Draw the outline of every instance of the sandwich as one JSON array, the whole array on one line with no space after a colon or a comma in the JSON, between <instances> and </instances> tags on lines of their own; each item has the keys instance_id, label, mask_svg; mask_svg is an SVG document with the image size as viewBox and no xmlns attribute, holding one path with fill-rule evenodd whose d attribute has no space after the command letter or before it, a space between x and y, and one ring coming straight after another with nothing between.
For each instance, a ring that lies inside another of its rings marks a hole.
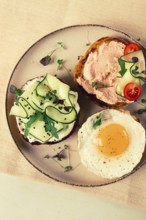
<instances>
[{"instance_id":1,"label":"sandwich","mask_svg":"<svg viewBox=\"0 0 146 220\"><path fill-rule=\"evenodd\" d=\"M85 90L87 94L91 95L96 103L101 104L107 106L116 107L128 104L139 98L142 92L142 85L146 83L145 66L145 60L141 46L135 42L128 42L123 39L112 37L105 37L95 41L88 49L75 66L74 73L74 77L76 82Z\"/></svg>"}]
</instances>

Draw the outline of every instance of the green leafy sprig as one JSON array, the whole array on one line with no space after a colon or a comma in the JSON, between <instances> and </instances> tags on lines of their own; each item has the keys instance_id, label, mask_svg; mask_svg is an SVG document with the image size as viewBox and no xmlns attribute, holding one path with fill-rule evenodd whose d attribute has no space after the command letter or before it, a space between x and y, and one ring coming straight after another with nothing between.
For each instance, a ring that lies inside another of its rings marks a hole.
<instances>
[{"instance_id":1,"label":"green leafy sprig","mask_svg":"<svg viewBox=\"0 0 146 220\"><path fill-rule=\"evenodd\" d=\"M138 75L142 73L143 72L139 71L139 68L136 64L135 66L135 61L132 66L130 68L130 73L133 77L141 80L146 83L146 78L142 77L144 76ZM121 59L120 57L118 60L118 64L119 63L121 70L119 72L120 76L123 77L127 70L125 66L125 62L127 61Z\"/></svg>"},{"instance_id":2,"label":"green leafy sprig","mask_svg":"<svg viewBox=\"0 0 146 220\"><path fill-rule=\"evenodd\" d=\"M61 48L66 49L65 44L62 42L57 42L58 46L59 47L57 47L53 50L46 56L41 59L40 62L41 64L45 66L49 64L50 64L50 63L52 60L52 56L57 50Z\"/></svg>"},{"instance_id":3,"label":"green leafy sprig","mask_svg":"<svg viewBox=\"0 0 146 220\"><path fill-rule=\"evenodd\" d=\"M142 113L146 112L146 99L141 99L141 103L143 106L143 108L138 109L137 112L138 114L142 114Z\"/></svg>"},{"instance_id":4,"label":"green leafy sprig","mask_svg":"<svg viewBox=\"0 0 146 220\"><path fill-rule=\"evenodd\" d=\"M89 30L87 30L87 41L86 46L90 46L91 44L90 40L89 39Z\"/></svg>"},{"instance_id":5,"label":"green leafy sprig","mask_svg":"<svg viewBox=\"0 0 146 220\"><path fill-rule=\"evenodd\" d=\"M97 119L93 124L93 128L95 129L102 124L103 117L101 113L98 115L97 115L96 119Z\"/></svg>"},{"instance_id":6,"label":"green leafy sprig","mask_svg":"<svg viewBox=\"0 0 146 220\"><path fill-rule=\"evenodd\" d=\"M57 70L65 69L68 74L72 73L70 72L72 71L65 66L65 61L62 59L58 59L57 62Z\"/></svg>"},{"instance_id":7,"label":"green leafy sprig","mask_svg":"<svg viewBox=\"0 0 146 220\"><path fill-rule=\"evenodd\" d=\"M121 76L122 77L123 77L127 70L125 67L125 60L123 60L120 58L119 57L118 62L119 63L121 70L120 69L119 73Z\"/></svg>"},{"instance_id":8,"label":"green leafy sprig","mask_svg":"<svg viewBox=\"0 0 146 220\"><path fill-rule=\"evenodd\" d=\"M48 132L50 132L52 136L58 139L59 138L57 130L55 126L55 122L51 119L45 114L44 115L45 127L45 131Z\"/></svg>"},{"instance_id":9,"label":"green leafy sprig","mask_svg":"<svg viewBox=\"0 0 146 220\"><path fill-rule=\"evenodd\" d=\"M10 91L11 93L16 95L17 96L21 96L23 94L23 90L17 88L16 86L12 85L10 87Z\"/></svg>"},{"instance_id":10,"label":"green leafy sprig","mask_svg":"<svg viewBox=\"0 0 146 220\"><path fill-rule=\"evenodd\" d=\"M64 60L62 59L58 59L57 61L58 67L57 65L57 70L62 70L60 69L64 68Z\"/></svg>"},{"instance_id":11,"label":"green leafy sprig","mask_svg":"<svg viewBox=\"0 0 146 220\"><path fill-rule=\"evenodd\" d=\"M146 78L143 77L139 75L141 72L137 70L139 70L139 67L137 66L136 65L134 69L132 69L134 65L133 65L130 70L131 75L135 78L137 78L141 80L145 83L146 83Z\"/></svg>"},{"instance_id":12,"label":"green leafy sprig","mask_svg":"<svg viewBox=\"0 0 146 220\"><path fill-rule=\"evenodd\" d=\"M71 69L68 69L65 65L65 61L62 59L58 59L57 62L57 70L65 69L68 74L70 74L71 73Z\"/></svg>"},{"instance_id":13,"label":"green leafy sprig","mask_svg":"<svg viewBox=\"0 0 146 220\"><path fill-rule=\"evenodd\" d=\"M42 116L40 112L35 113L37 114L32 115L29 117L29 121L26 123L24 132L24 136L26 139L29 134L29 129L31 126L37 119L42 120L43 120Z\"/></svg>"},{"instance_id":14,"label":"green leafy sprig","mask_svg":"<svg viewBox=\"0 0 146 220\"><path fill-rule=\"evenodd\" d=\"M103 83L102 85L98 85L98 83L96 82L92 82L91 87L92 85L92 88L96 89L96 90L100 88L106 88L110 86L107 86L107 85Z\"/></svg>"},{"instance_id":15,"label":"green leafy sprig","mask_svg":"<svg viewBox=\"0 0 146 220\"><path fill-rule=\"evenodd\" d=\"M92 88L98 89L98 85L97 82L92 82Z\"/></svg>"},{"instance_id":16,"label":"green leafy sprig","mask_svg":"<svg viewBox=\"0 0 146 220\"><path fill-rule=\"evenodd\" d=\"M69 160L69 164L67 166L63 166L61 163L62 160L66 158L65 154L65 150L68 150L69 152L69 146L65 144L63 149L62 149L56 154L52 156L48 155L48 154L45 156L43 157L47 159L52 159L61 166L62 169L63 167L64 171L64 172L68 172L72 170L73 170L73 168L70 164L70 157L68 158Z\"/></svg>"},{"instance_id":17,"label":"green leafy sprig","mask_svg":"<svg viewBox=\"0 0 146 220\"><path fill-rule=\"evenodd\" d=\"M55 122L51 119L44 113L38 112L34 113L36 114L30 116L29 119L30 120L26 123L24 132L24 136L26 139L29 134L29 129L31 126L36 120L43 121L45 122L45 130L46 132L50 132L52 136L53 136L58 139L59 137L57 131L57 129L55 127Z\"/></svg>"},{"instance_id":18,"label":"green leafy sprig","mask_svg":"<svg viewBox=\"0 0 146 220\"><path fill-rule=\"evenodd\" d=\"M72 170L74 168L70 165L65 167L64 168L64 172L68 172Z\"/></svg>"}]
</instances>

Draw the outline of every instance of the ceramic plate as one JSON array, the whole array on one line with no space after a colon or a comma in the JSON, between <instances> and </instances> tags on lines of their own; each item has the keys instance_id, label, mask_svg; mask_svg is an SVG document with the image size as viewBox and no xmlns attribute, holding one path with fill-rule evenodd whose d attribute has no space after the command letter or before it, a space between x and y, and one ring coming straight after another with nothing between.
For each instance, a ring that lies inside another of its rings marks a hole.
<instances>
[{"instance_id":1,"label":"ceramic plate","mask_svg":"<svg viewBox=\"0 0 146 220\"><path fill-rule=\"evenodd\" d=\"M80 162L77 146L77 133L80 126L84 123L87 118L97 111L101 110L101 108L92 102L73 81L73 73L74 67L78 60L79 56L83 54L88 49L89 44L102 37L108 36L125 38L130 41L134 39L124 33L114 30L110 28L98 25L78 25L61 29L49 34L38 41L27 50L16 65L10 79L8 86L6 100L6 111L9 128L13 138L17 146L26 159L37 169L49 177L61 182L74 185L83 186L99 186L112 183L121 179L119 178L110 180L99 177L89 172ZM44 144L40 145L32 145L23 139L17 128L15 118L9 115L10 110L15 100L15 96L9 92L10 85L14 85L18 88L20 88L29 80L38 76L44 75L47 73L51 73L55 75L60 79L71 85L72 89L78 91L79 95L79 102L81 109L79 120L74 132L65 140L59 143L51 145ZM145 121L146 113L141 114L137 114L138 109L144 108L140 100L135 102L128 107L129 110L138 117L143 126L146 128L146 123ZM55 51L52 57L52 62L48 65L44 66L39 61L58 46L57 42L64 42L66 49L60 48ZM70 147L64 150L65 158L61 161L50 158L50 155L54 155L64 149L64 145ZM65 68L57 71L57 59L64 59ZM143 157L138 165L133 171L134 172L142 166L146 161L146 153L145 151ZM64 172L64 166L72 166L72 170L68 172ZM71 69L71 72L67 71ZM146 90L146 87L142 88Z\"/></svg>"}]
</instances>

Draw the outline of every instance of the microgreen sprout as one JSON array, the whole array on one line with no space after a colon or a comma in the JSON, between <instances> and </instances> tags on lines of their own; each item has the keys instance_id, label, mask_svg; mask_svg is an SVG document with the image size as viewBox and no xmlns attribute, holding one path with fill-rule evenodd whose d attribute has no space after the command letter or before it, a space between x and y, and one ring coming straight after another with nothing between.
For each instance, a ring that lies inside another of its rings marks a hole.
<instances>
[{"instance_id":1,"label":"microgreen sprout","mask_svg":"<svg viewBox=\"0 0 146 220\"><path fill-rule=\"evenodd\" d=\"M87 30L87 41L86 46L90 46L91 44L89 38L89 30Z\"/></svg>"},{"instance_id":2,"label":"microgreen sprout","mask_svg":"<svg viewBox=\"0 0 146 220\"><path fill-rule=\"evenodd\" d=\"M57 46L58 45L55 49L51 51L44 57L40 60L40 63L45 66L51 63L52 59L52 55L59 49L61 48L66 49L65 44L62 42L57 42Z\"/></svg>"},{"instance_id":3,"label":"microgreen sprout","mask_svg":"<svg viewBox=\"0 0 146 220\"><path fill-rule=\"evenodd\" d=\"M101 113L97 115L96 120L93 124L93 128L95 129L102 124L103 117Z\"/></svg>"},{"instance_id":4,"label":"microgreen sprout","mask_svg":"<svg viewBox=\"0 0 146 220\"><path fill-rule=\"evenodd\" d=\"M138 114L142 114L142 113L146 112L146 99L141 99L141 102L140 103L138 102L140 104L144 107L139 109L137 111Z\"/></svg>"},{"instance_id":5,"label":"microgreen sprout","mask_svg":"<svg viewBox=\"0 0 146 220\"><path fill-rule=\"evenodd\" d=\"M23 90L17 88L16 86L12 85L10 87L10 91L13 95L14 94L18 96L21 96L23 92Z\"/></svg>"},{"instance_id":6,"label":"microgreen sprout","mask_svg":"<svg viewBox=\"0 0 146 220\"><path fill-rule=\"evenodd\" d=\"M57 62L57 70L65 69L68 74L70 74L71 70L69 69L65 66L65 61L62 59L58 59Z\"/></svg>"},{"instance_id":7,"label":"microgreen sprout","mask_svg":"<svg viewBox=\"0 0 146 220\"><path fill-rule=\"evenodd\" d=\"M62 169L63 167L64 172L68 172L72 170L73 170L73 168L70 163L70 154L69 149L70 151L69 145L65 144L63 148L64 149L62 149L54 155L52 156L48 155L48 154L43 157L47 159L53 159ZM68 159L68 164L65 166L64 167L61 163L63 159L66 159L65 153L67 149L68 157L67 155Z\"/></svg>"}]
</instances>

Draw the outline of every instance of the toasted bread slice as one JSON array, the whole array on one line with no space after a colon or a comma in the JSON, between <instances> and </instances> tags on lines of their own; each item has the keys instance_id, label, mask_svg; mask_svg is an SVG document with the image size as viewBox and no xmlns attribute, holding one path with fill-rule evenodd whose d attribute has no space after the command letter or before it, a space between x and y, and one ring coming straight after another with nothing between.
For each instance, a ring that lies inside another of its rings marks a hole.
<instances>
[{"instance_id":1,"label":"toasted bread slice","mask_svg":"<svg viewBox=\"0 0 146 220\"><path fill-rule=\"evenodd\" d=\"M94 100L99 104L101 103L102 105L104 104L110 106L121 106L126 104L130 102L129 101L123 97L120 96L113 92L114 84L114 83L106 88L96 88L96 93L91 84L84 76L84 70L86 63L88 60L90 54L99 53L99 49L101 46L106 44L107 46L112 42L116 42L121 44L122 46L123 44L123 50L124 52L124 48L127 42L123 39L121 39L110 37L104 37L94 42L88 49L85 53L80 59L76 65L74 71L74 77L78 84L83 87L84 90L89 94L93 96L94 96ZM124 54L122 54L118 57L115 57L113 58L118 60L118 58ZM103 82L98 82L102 85L106 79L105 77ZM117 77L118 71L116 75L115 73L115 78ZM110 72L109 72L107 77L109 77ZM110 62L106 60L105 60L104 62ZM113 96L111 99L111 92ZM114 102L114 98L116 97L116 99ZM97 69L98 67L98 62L97 64ZM109 92L109 96L108 94ZM105 97L106 95L106 99ZM112 99L113 97L113 101Z\"/></svg>"}]
</instances>

